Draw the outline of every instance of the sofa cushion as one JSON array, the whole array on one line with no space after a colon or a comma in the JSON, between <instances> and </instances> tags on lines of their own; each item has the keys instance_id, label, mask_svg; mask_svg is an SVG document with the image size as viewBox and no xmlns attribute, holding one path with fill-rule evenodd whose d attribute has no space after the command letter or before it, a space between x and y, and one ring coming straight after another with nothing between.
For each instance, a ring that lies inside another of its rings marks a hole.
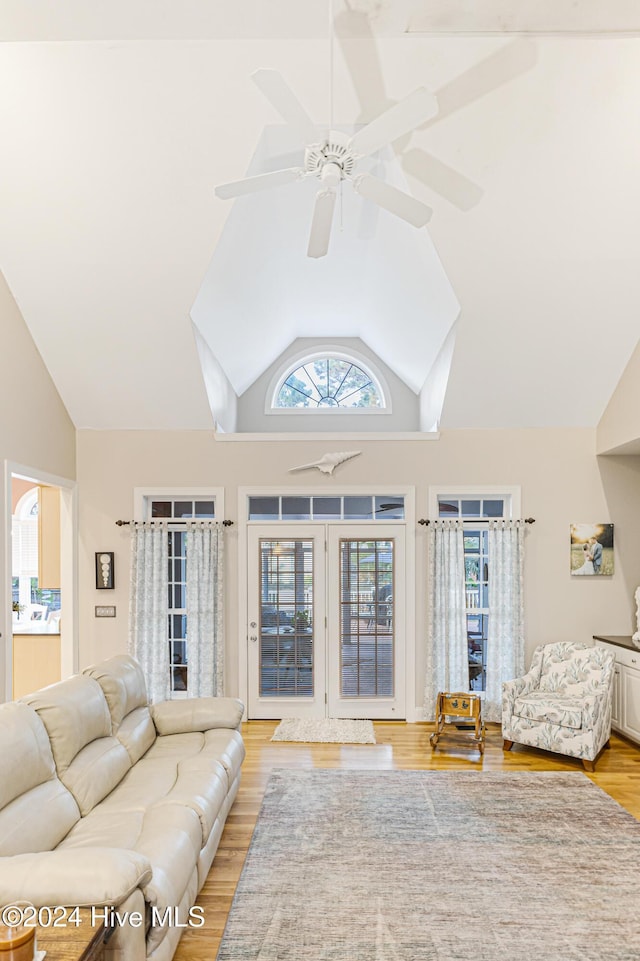
<instances>
[{"instance_id":1,"label":"sofa cushion","mask_svg":"<svg viewBox=\"0 0 640 961\"><path fill-rule=\"evenodd\" d=\"M0 808L36 786L55 777L56 772L47 732L37 714L26 705L19 702L10 702L0 705Z\"/></svg>"},{"instance_id":2,"label":"sofa cushion","mask_svg":"<svg viewBox=\"0 0 640 961\"><path fill-rule=\"evenodd\" d=\"M77 675L21 698L36 711L47 729L57 770L59 775L65 771L82 748L92 741L112 734L111 720L107 704L100 685L92 678Z\"/></svg>"},{"instance_id":3,"label":"sofa cushion","mask_svg":"<svg viewBox=\"0 0 640 961\"><path fill-rule=\"evenodd\" d=\"M148 707L145 678L141 668L137 661L128 655L118 655L85 669L83 673L93 678L100 684L106 699L111 717L113 733L124 746L133 765L140 759L155 740L156 732Z\"/></svg>"},{"instance_id":4,"label":"sofa cushion","mask_svg":"<svg viewBox=\"0 0 640 961\"><path fill-rule=\"evenodd\" d=\"M0 705L0 856L10 856L27 852L44 851L54 848L79 819L80 813L73 797L57 777L46 729L37 714L27 705L17 702Z\"/></svg>"},{"instance_id":5,"label":"sofa cushion","mask_svg":"<svg viewBox=\"0 0 640 961\"><path fill-rule=\"evenodd\" d=\"M23 699L37 712L47 731L59 777L75 797L83 817L118 784L132 764L125 747L111 734L111 718L103 692L98 682L87 676L77 675L29 695Z\"/></svg>"},{"instance_id":6,"label":"sofa cushion","mask_svg":"<svg viewBox=\"0 0 640 961\"><path fill-rule=\"evenodd\" d=\"M151 805L145 810L132 810L108 813L102 805L77 824L57 850L66 851L109 847L118 848L126 842L132 852L143 855L152 867L152 875L143 885L146 900L151 904L164 908L179 904L196 865L201 847L201 827L197 814L188 807L175 804Z\"/></svg>"},{"instance_id":7,"label":"sofa cushion","mask_svg":"<svg viewBox=\"0 0 640 961\"><path fill-rule=\"evenodd\" d=\"M113 734L117 733L119 727L125 717L137 708L146 707L148 702L144 673L137 661L128 655L117 655L84 670L83 674L92 677L100 684L107 702L113 725Z\"/></svg>"},{"instance_id":8,"label":"sofa cushion","mask_svg":"<svg viewBox=\"0 0 640 961\"><path fill-rule=\"evenodd\" d=\"M241 734L236 731L227 731L222 729L206 731L204 735L205 745L203 751L204 755L217 758L226 770L230 788L240 773L242 763L246 754L246 749Z\"/></svg>"},{"instance_id":9,"label":"sofa cushion","mask_svg":"<svg viewBox=\"0 0 640 961\"><path fill-rule=\"evenodd\" d=\"M8 857L18 854L47 851L54 849L80 819L79 807L73 796L57 777L36 786L13 800L0 811L0 857Z\"/></svg>"},{"instance_id":10,"label":"sofa cushion","mask_svg":"<svg viewBox=\"0 0 640 961\"><path fill-rule=\"evenodd\" d=\"M199 819L202 828L201 847L205 846L227 793L239 773L245 751L241 735L236 731L221 729L217 731L158 737L148 752L132 768L92 815L115 816L123 812L141 811L162 803L183 805L192 809ZM96 844L105 843L99 838L93 837L91 843Z\"/></svg>"},{"instance_id":11,"label":"sofa cushion","mask_svg":"<svg viewBox=\"0 0 640 961\"><path fill-rule=\"evenodd\" d=\"M131 761L125 748L115 737L105 737L94 740L82 749L62 775L61 779L75 797L82 815L86 815L118 785L131 767Z\"/></svg>"},{"instance_id":12,"label":"sofa cushion","mask_svg":"<svg viewBox=\"0 0 640 961\"><path fill-rule=\"evenodd\" d=\"M539 722L549 723L576 730L580 730L583 725L583 713L584 699L580 697L573 697L550 693L546 691L536 691L514 699L513 714L517 717Z\"/></svg>"},{"instance_id":13,"label":"sofa cushion","mask_svg":"<svg viewBox=\"0 0 640 961\"><path fill-rule=\"evenodd\" d=\"M189 808L197 815L201 826L200 848L204 847L228 792L228 781L225 767L213 758L203 759L199 753L191 756L157 759L142 758L92 815L113 816L128 812L143 811L162 804L173 804ZM104 843L94 838L91 843Z\"/></svg>"},{"instance_id":14,"label":"sofa cushion","mask_svg":"<svg viewBox=\"0 0 640 961\"><path fill-rule=\"evenodd\" d=\"M141 758L153 744L156 738L156 731L148 706L139 706L124 717L117 730L116 736L125 748L133 765Z\"/></svg>"}]
</instances>

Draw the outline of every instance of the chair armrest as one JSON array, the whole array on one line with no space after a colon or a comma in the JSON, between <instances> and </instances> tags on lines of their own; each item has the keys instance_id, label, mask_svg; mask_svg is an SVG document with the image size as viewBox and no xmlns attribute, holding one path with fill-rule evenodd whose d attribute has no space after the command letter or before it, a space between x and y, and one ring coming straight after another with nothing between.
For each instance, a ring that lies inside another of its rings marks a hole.
<instances>
[{"instance_id":1,"label":"chair armrest","mask_svg":"<svg viewBox=\"0 0 640 961\"><path fill-rule=\"evenodd\" d=\"M96 847L78 847L23 854L0 858L0 905L12 904L17 900L26 900L37 907L59 905L79 907L119 905L137 888L149 883L152 875L152 868L147 858L136 852L116 848Z\"/></svg>"},{"instance_id":2,"label":"chair armrest","mask_svg":"<svg viewBox=\"0 0 640 961\"><path fill-rule=\"evenodd\" d=\"M587 726L594 727L598 718L599 718L606 707L607 703L611 701L611 695L609 689L604 688L599 691L593 692L583 698L583 717L587 722Z\"/></svg>"},{"instance_id":3,"label":"chair armrest","mask_svg":"<svg viewBox=\"0 0 640 961\"><path fill-rule=\"evenodd\" d=\"M158 734L162 735L197 732L218 728L239 729L244 709L243 703L238 699L226 697L204 697L200 698L184 698L156 703L151 706L151 715Z\"/></svg>"},{"instance_id":4,"label":"chair armrest","mask_svg":"<svg viewBox=\"0 0 640 961\"><path fill-rule=\"evenodd\" d=\"M528 673L520 677L503 682L502 687L503 699L507 699L512 702L520 695L529 693L533 690L537 689L539 685L539 673L530 671Z\"/></svg>"}]
</instances>

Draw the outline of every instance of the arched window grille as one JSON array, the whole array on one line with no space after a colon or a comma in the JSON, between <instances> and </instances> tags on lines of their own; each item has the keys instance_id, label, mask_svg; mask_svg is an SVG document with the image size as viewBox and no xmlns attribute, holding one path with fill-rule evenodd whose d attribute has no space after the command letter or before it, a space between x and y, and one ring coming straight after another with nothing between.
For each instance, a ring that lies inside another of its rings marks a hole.
<instances>
[{"instance_id":1,"label":"arched window grille","mask_svg":"<svg viewBox=\"0 0 640 961\"><path fill-rule=\"evenodd\" d=\"M288 370L278 383L273 397L272 408L280 410L292 409L319 410L326 413L341 409L381 411L387 406L379 380L360 360L356 361L345 355L323 354L309 357Z\"/></svg>"}]
</instances>

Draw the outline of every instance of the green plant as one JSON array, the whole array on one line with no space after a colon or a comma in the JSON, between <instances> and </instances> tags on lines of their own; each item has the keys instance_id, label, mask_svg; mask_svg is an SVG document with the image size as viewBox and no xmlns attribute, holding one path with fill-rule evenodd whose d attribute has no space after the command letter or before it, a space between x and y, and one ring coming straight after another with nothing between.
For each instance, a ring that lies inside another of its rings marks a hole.
<instances>
[{"instance_id":1,"label":"green plant","mask_svg":"<svg viewBox=\"0 0 640 961\"><path fill-rule=\"evenodd\" d=\"M304 610L296 611L295 618L295 628L298 630L304 630L310 628L310 616L308 611Z\"/></svg>"}]
</instances>

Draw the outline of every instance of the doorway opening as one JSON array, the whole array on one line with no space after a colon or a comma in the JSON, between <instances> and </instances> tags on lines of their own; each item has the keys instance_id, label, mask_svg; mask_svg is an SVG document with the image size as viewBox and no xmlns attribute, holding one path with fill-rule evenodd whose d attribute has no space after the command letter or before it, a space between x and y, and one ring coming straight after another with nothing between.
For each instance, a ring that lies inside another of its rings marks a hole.
<instances>
[{"instance_id":1,"label":"doorway opening","mask_svg":"<svg viewBox=\"0 0 640 961\"><path fill-rule=\"evenodd\" d=\"M76 629L76 598L77 566L75 540L76 493L75 482L15 464L7 464L5 478L7 496L6 513L8 582L6 588L11 621L6 633L4 700L16 699L73 673L78 669Z\"/></svg>"}]
</instances>

